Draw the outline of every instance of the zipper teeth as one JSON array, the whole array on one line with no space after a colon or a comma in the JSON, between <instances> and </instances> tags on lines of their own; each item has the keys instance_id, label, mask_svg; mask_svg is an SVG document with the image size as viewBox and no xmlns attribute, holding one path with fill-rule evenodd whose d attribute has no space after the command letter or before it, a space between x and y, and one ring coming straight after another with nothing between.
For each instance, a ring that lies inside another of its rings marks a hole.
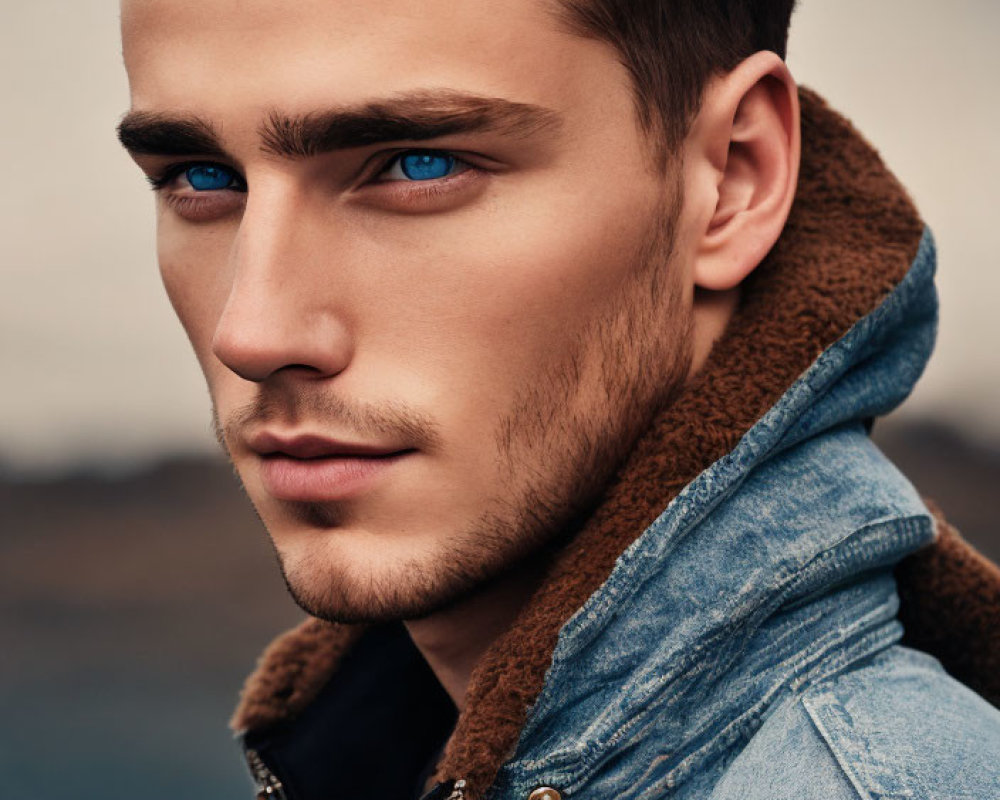
<instances>
[{"instance_id":1,"label":"zipper teeth","mask_svg":"<svg viewBox=\"0 0 1000 800\"><path fill-rule=\"evenodd\" d=\"M287 800L281 781L277 777L267 766L256 750L247 748L244 753L255 782L258 798L269 798L273 800ZM446 800L466 800L466 791L467 781L462 778L454 782L452 790Z\"/></svg>"},{"instance_id":2,"label":"zipper teeth","mask_svg":"<svg viewBox=\"0 0 1000 800\"><path fill-rule=\"evenodd\" d=\"M287 800L281 782L268 767L255 749L247 749L245 753L248 764L255 781L258 798L271 798L275 800Z\"/></svg>"}]
</instances>

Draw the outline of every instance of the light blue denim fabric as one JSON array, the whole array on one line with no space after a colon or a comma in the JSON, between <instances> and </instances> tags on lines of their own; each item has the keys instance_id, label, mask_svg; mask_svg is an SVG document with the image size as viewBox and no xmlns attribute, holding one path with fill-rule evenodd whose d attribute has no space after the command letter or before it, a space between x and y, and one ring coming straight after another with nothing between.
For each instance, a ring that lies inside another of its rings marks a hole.
<instances>
[{"instance_id":1,"label":"light blue denim fabric","mask_svg":"<svg viewBox=\"0 0 1000 800\"><path fill-rule=\"evenodd\" d=\"M908 275L884 303L825 351L733 450L694 480L622 556L607 581L562 629L542 693L532 708L515 753L500 772L492 798L525 800L536 787L553 786L565 800L651 800L664 797L721 800L832 800L866 798L1000 798L1000 712L947 676L933 658L901 647L892 565L933 540L933 521L915 490L869 440L862 421L892 410L908 395L931 353L937 321L934 243L927 232Z\"/></svg>"}]
</instances>

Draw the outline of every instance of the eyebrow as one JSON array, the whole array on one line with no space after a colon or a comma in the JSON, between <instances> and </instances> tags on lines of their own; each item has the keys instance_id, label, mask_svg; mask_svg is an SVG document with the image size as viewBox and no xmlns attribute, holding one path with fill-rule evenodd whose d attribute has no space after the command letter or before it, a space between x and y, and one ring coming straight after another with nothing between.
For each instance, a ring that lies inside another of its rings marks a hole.
<instances>
[{"instance_id":1,"label":"eyebrow","mask_svg":"<svg viewBox=\"0 0 1000 800\"><path fill-rule=\"evenodd\" d=\"M561 127L561 114L541 106L445 90L417 92L351 107L338 108L294 116L272 111L258 131L262 152L289 158L309 157L337 150L405 140L421 141L458 133L495 132L516 138L525 138ZM200 118L134 110L126 115L118 127L118 137L123 146L133 154L156 155L193 155L223 157L226 153L220 137L209 123Z\"/></svg>"},{"instance_id":2,"label":"eyebrow","mask_svg":"<svg viewBox=\"0 0 1000 800\"><path fill-rule=\"evenodd\" d=\"M195 117L176 117L168 114L143 111L133 111L125 115L117 129L117 136L124 148L133 154L146 155L166 155L183 156L192 155L222 157L226 156L220 137L208 123Z\"/></svg>"}]
</instances>

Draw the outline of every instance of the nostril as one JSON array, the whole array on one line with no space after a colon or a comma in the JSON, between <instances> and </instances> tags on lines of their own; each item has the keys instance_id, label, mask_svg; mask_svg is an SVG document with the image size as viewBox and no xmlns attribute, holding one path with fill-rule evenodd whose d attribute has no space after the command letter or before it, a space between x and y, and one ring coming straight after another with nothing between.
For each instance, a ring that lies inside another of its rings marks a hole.
<instances>
[{"instance_id":1,"label":"nostril","mask_svg":"<svg viewBox=\"0 0 1000 800\"><path fill-rule=\"evenodd\" d=\"M284 374L293 375L302 379L315 378L326 378L338 373L329 373L322 370L315 366L304 364L289 364L271 373L271 375Z\"/></svg>"},{"instance_id":2,"label":"nostril","mask_svg":"<svg viewBox=\"0 0 1000 800\"><path fill-rule=\"evenodd\" d=\"M345 322L346 299L339 293L332 297L308 281L309 274L286 274L279 280L273 264L267 263L255 271L244 265L242 273L234 278L226 301L215 321L212 349L217 358L234 373L248 381L261 382L280 370L292 370L305 375L328 377L343 372L353 355L352 331Z\"/></svg>"},{"instance_id":3,"label":"nostril","mask_svg":"<svg viewBox=\"0 0 1000 800\"><path fill-rule=\"evenodd\" d=\"M307 378L325 378L338 374L346 368L353 356L353 344L346 329L331 318L321 318L310 324L292 324L287 320L275 320L276 312L271 310L271 319L245 319L237 326L231 316L220 325L213 340L212 351L223 365L244 380L259 383L280 372Z\"/></svg>"},{"instance_id":4,"label":"nostril","mask_svg":"<svg viewBox=\"0 0 1000 800\"><path fill-rule=\"evenodd\" d=\"M281 368L283 370L301 370L307 372L311 372L318 373L321 371L319 369L313 366L306 364L291 364Z\"/></svg>"}]
</instances>

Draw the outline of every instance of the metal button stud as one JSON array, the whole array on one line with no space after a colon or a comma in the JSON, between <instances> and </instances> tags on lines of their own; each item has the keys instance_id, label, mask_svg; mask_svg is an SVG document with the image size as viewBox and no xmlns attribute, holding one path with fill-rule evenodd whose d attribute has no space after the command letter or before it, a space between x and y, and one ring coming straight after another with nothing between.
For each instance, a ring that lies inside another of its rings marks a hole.
<instances>
[{"instance_id":1,"label":"metal button stud","mask_svg":"<svg viewBox=\"0 0 1000 800\"><path fill-rule=\"evenodd\" d=\"M556 790L550 787L539 787L529 795L528 800L562 800L561 794Z\"/></svg>"}]
</instances>

